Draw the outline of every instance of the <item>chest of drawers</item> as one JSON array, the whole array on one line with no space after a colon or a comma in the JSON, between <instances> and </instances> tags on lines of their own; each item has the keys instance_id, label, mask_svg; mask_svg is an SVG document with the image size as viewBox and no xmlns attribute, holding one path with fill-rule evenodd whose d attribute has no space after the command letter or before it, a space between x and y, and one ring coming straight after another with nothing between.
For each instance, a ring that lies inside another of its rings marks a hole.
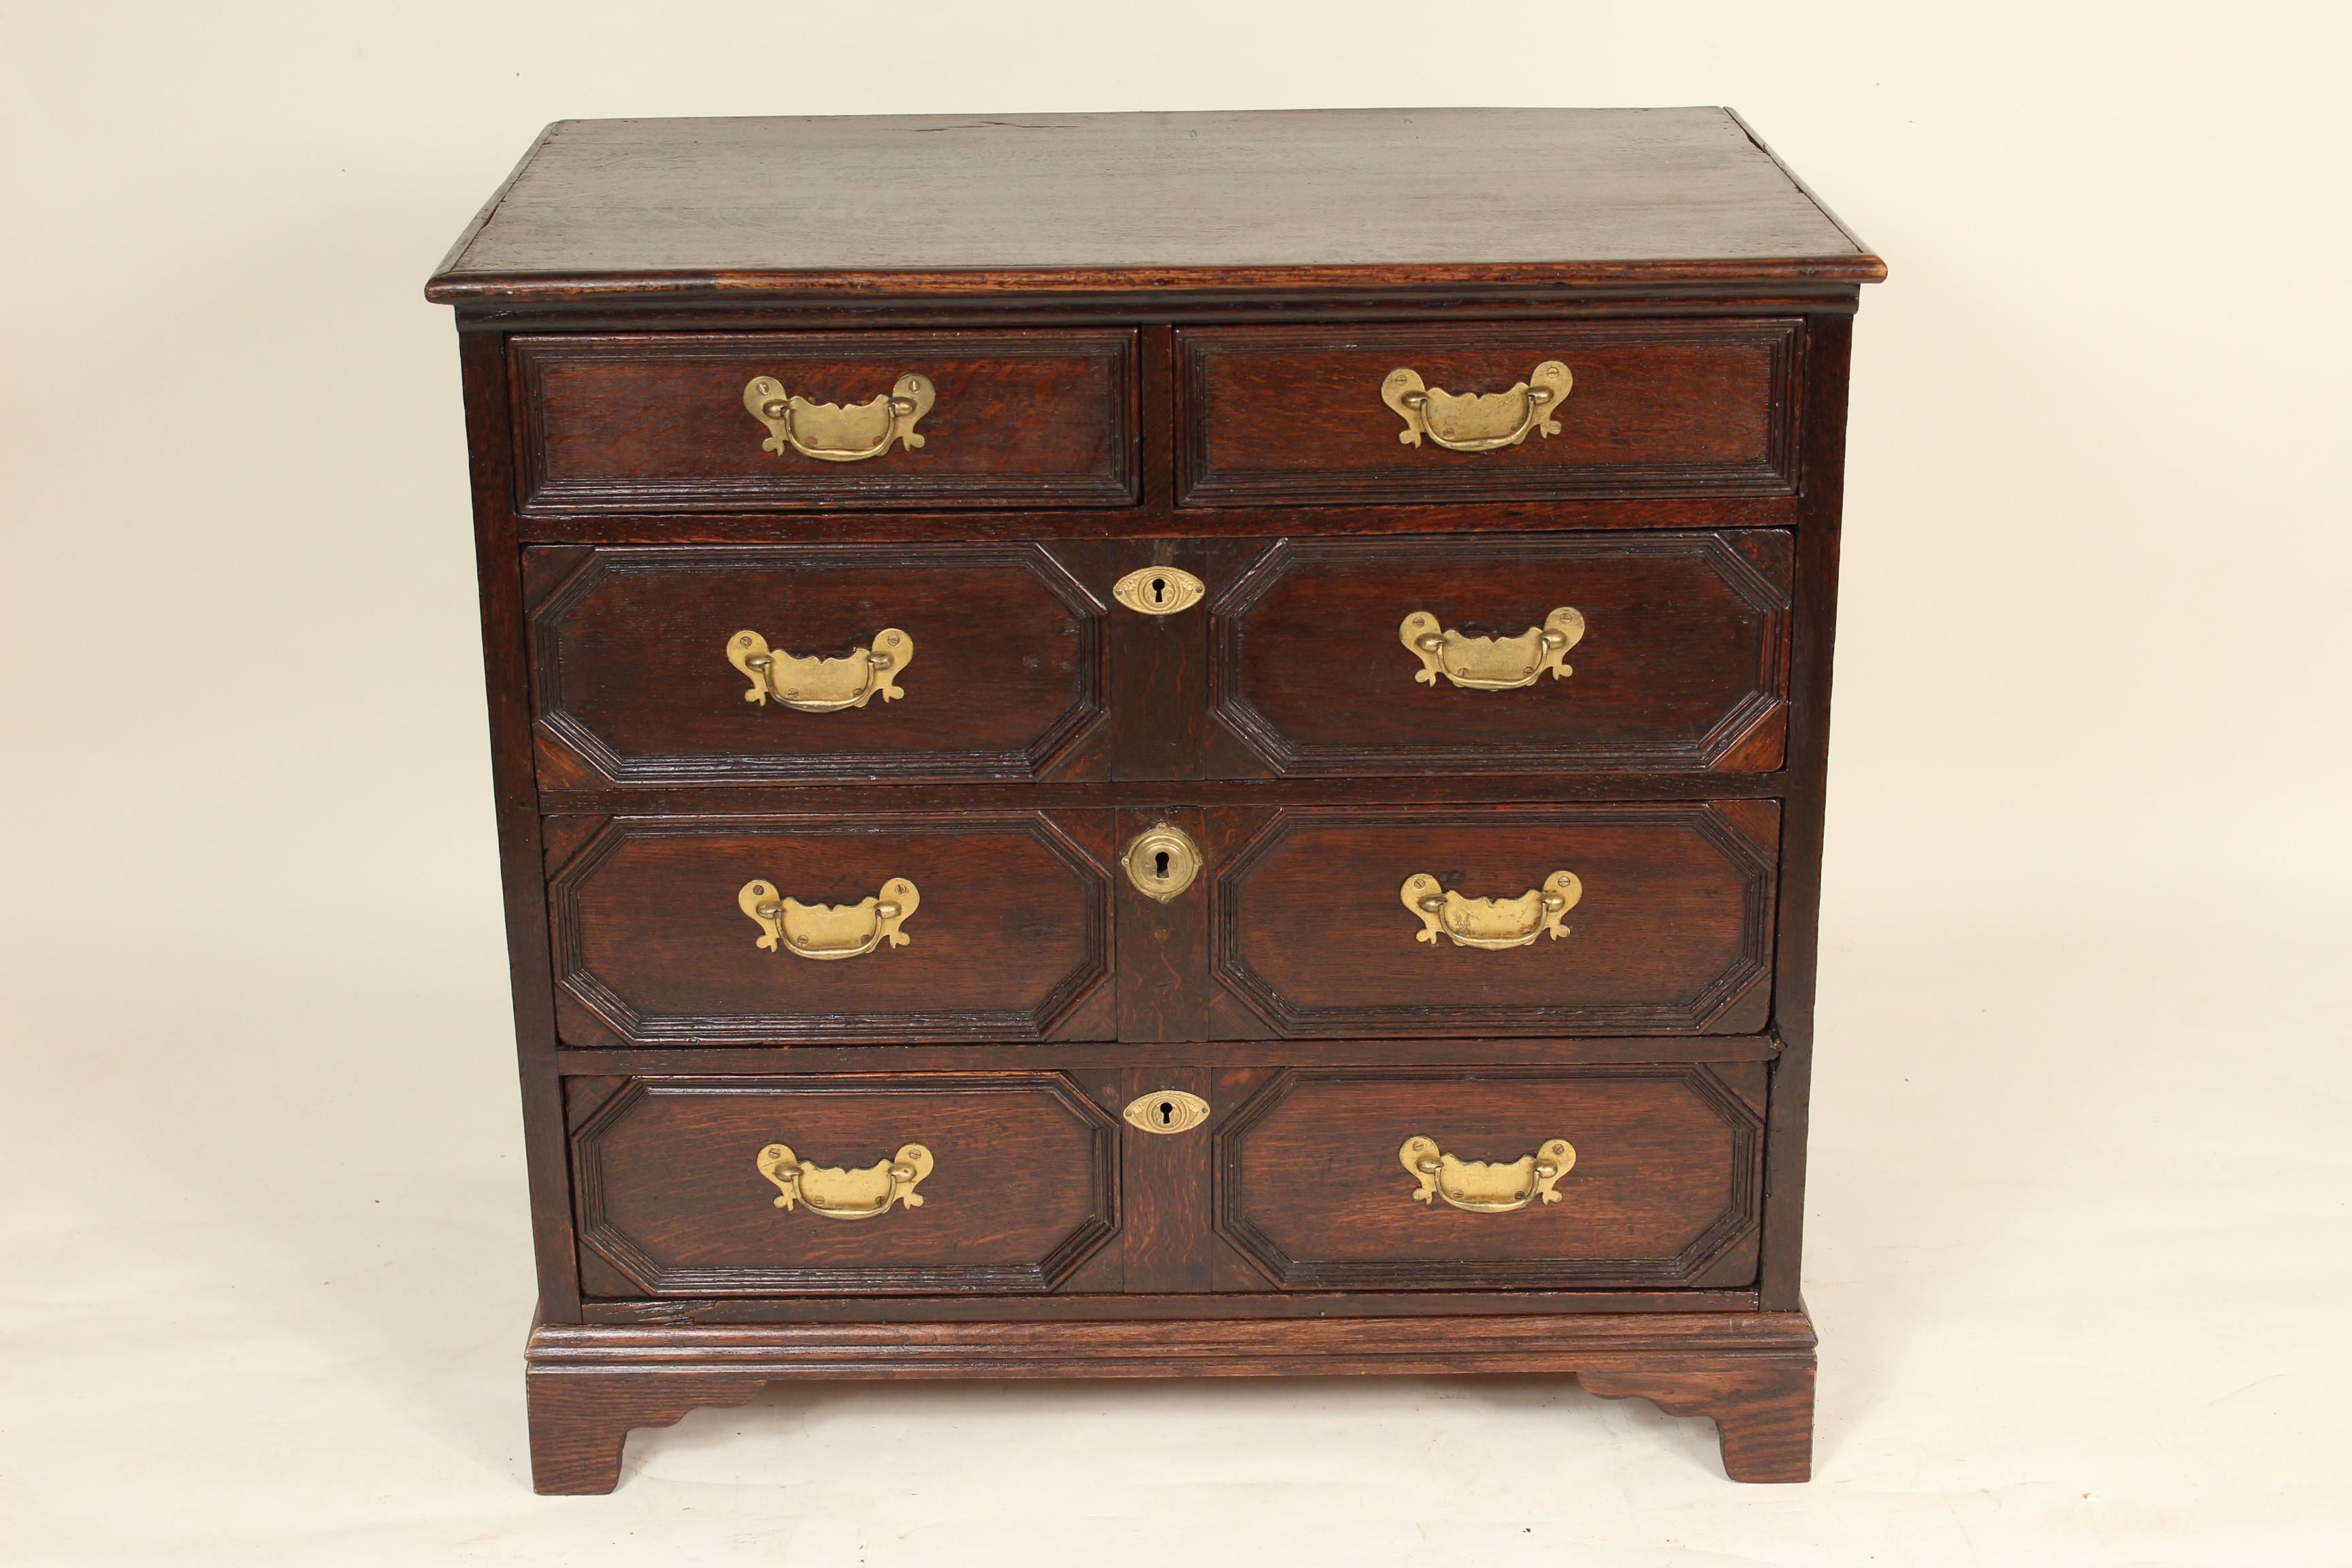
<instances>
[{"instance_id":1,"label":"chest of drawers","mask_svg":"<svg viewBox=\"0 0 2352 1568\"><path fill-rule=\"evenodd\" d=\"M427 286L458 317L540 1303L525 1373L540 1489L609 1490L627 1432L791 1378L1549 1372L1717 1421L1734 1479L1801 1480L1809 1469L1814 1340L1798 1292L1803 1158L1848 345L1858 286L1884 269L1724 110L1671 110L562 122L549 130Z\"/></svg>"}]
</instances>

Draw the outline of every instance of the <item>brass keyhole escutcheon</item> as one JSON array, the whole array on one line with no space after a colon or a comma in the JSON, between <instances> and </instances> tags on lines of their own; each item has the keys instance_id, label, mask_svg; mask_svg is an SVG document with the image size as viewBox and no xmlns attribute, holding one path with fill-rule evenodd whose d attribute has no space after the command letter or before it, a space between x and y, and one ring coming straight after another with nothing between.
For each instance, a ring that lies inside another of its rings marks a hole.
<instances>
[{"instance_id":1,"label":"brass keyhole escutcheon","mask_svg":"<svg viewBox=\"0 0 2352 1568\"><path fill-rule=\"evenodd\" d=\"M1199 602L1205 593L1205 585L1199 577L1178 568L1153 565L1128 574L1113 584L1113 596L1123 605L1146 615L1160 616L1177 614Z\"/></svg>"},{"instance_id":2,"label":"brass keyhole escutcheon","mask_svg":"<svg viewBox=\"0 0 2352 1568\"><path fill-rule=\"evenodd\" d=\"M1207 1120L1212 1109L1204 1099L1184 1090L1162 1089L1149 1092L1129 1102L1121 1113L1124 1121L1144 1131L1164 1135L1179 1133L1198 1126Z\"/></svg>"},{"instance_id":3,"label":"brass keyhole escutcheon","mask_svg":"<svg viewBox=\"0 0 2352 1568\"><path fill-rule=\"evenodd\" d=\"M1131 883L1147 896L1164 903L1182 894L1194 882L1202 864L1202 851L1191 837L1171 824L1160 822L1137 836L1120 858Z\"/></svg>"}]
</instances>

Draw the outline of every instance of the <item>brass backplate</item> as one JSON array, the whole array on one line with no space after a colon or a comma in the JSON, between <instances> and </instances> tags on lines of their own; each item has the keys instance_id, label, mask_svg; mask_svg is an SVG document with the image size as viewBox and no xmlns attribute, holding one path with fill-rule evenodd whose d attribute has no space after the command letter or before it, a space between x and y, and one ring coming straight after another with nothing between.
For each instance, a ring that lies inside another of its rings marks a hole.
<instances>
[{"instance_id":1,"label":"brass backplate","mask_svg":"<svg viewBox=\"0 0 2352 1568\"><path fill-rule=\"evenodd\" d=\"M1137 836L1120 858L1131 883L1146 896L1165 903L1181 895L1193 883L1203 863L1199 845L1186 833L1170 823L1159 822Z\"/></svg>"},{"instance_id":2,"label":"brass backplate","mask_svg":"<svg viewBox=\"0 0 2352 1568\"><path fill-rule=\"evenodd\" d=\"M1212 1110L1209 1103L1199 1096L1179 1089L1160 1089L1141 1095L1124 1107L1123 1120L1142 1131L1156 1134L1171 1134L1186 1131L1203 1123Z\"/></svg>"},{"instance_id":3,"label":"brass backplate","mask_svg":"<svg viewBox=\"0 0 2352 1568\"><path fill-rule=\"evenodd\" d=\"M1129 573L1113 584L1112 595L1119 603L1140 613L1152 616L1174 615L1197 604L1205 594L1205 584L1189 572L1168 566L1152 566Z\"/></svg>"}]
</instances>

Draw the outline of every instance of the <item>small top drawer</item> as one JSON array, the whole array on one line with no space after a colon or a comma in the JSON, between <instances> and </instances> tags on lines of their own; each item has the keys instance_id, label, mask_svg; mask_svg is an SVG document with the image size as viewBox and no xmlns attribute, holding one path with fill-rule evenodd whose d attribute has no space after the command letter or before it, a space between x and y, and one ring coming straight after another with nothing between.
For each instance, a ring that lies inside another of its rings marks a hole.
<instances>
[{"instance_id":1,"label":"small top drawer","mask_svg":"<svg viewBox=\"0 0 2352 1568\"><path fill-rule=\"evenodd\" d=\"M1791 494L1796 488L1795 372L1801 323L1781 318L1545 322L1201 329L1180 333L1185 398L1181 500L1188 505Z\"/></svg>"},{"instance_id":2,"label":"small top drawer","mask_svg":"<svg viewBox=\"0 0 2352 1568\"><path fill-rule=\"evenodd\" d=\"M1132 332L1125 330L997 332L738 333L518 336L509 346L517 409L519 505L530 511L708 511L803 507L1125 506L1136 500Z\"/></svg>"}]
</instances>

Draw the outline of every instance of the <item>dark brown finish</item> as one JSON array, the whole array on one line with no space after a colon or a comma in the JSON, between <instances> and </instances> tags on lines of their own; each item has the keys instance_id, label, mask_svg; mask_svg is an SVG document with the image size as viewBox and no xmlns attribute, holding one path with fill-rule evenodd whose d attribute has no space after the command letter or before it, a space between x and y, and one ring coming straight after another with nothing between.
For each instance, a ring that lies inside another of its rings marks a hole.
<instances>
[{"instance_id":1,"label":"dark brown finish","mask_svg":"<svg viewBox=\"0 0 2352 1568\"><path fill-rule=\"evenodd\" d=\"M1183 896L1163 902L1144 894L1123 874L1117 878L1116 910L1119 1041L1202 1041L1210 1037L1207 985L1209 942L1208 902L1198 883ZM1117 842L1122 850L1139 836L1160 824L1171 825L1201 843L1208 838L1208 814L1192 807L1164 807L1154 810L1122 810L1117 817Z\"/></svg>"},{"instance_id":2,"label":"dark brown finish","mask_svg":"<svg viewBox=\"0 0 2352 1568\"><path fill-rule=\"evenodd\" d=\"M520 337L512 340L513 374L525 400L518 423L520 503L526 510L686 511L797 505L824 507L1114 505L1134 500L1130 331L1046 332L755 333ZM770 431L743 406L746 384L765 374L810 402L853 405L887 394L910 371L930 378L938 401L919 423L920 448L895 447L874 458L848 463L765 450Z\"/></svg>"},{"instance_id":3,"label":"dark brown finish","mask_svg":"<svg viewBox=\"0 0 2352 1568\"><path fill-rule=\"evenodd\" d=\"M809 544L748 549L606 549L583 558L547 548L527 552L527 564L554 582L530 610L534 688L542 787L594 787L616 784L1100 776L1102 772L1104 606L1043 546ZM776 649L806 658L847 656L889 627L913 638L914 660L898 677L903 697L821 714L746 700L750 684L726 658L727 640L739 630L756 630Z\"/></svg>"},{"instance_id":4,"label":"dark brown finish","mask_svg":"<svg viewBox=\"0 0 2352 1568\"><path fill-rule=\"evenodd\" d=\"M1622 1316L1331 1318L1268 1321L917 1323L625 1327L542 1324L530 1336L529 1360L534 1477L543 1493L608 1492L618 1481L623 1442L631 1427L669 1426L695 1406L744 1405L769 1383L797 1379L1001 1378L1517 1373L1572 1375L1602 1397L1649 1397L1675 1415L1712 1416L1722 1432L1727 1471L1735 1480L1804 1480L1810 1468L1815 1338L1803 1313L1698 1312Z\"/></svg>"},{"instance_id":5,"label":"dark brown finish","mask_svg":"<svg viewBox=\"0 0 2352 1568\"><path fill-rule=\"evenodd\" d=\"M1109 1025L1108 822L1099 814L928 814L909 820L878 811L863 816L805 818L618 818L552 872L550 887L560 1026L567 1044L756 1044L801 1039L826 1042L919 1038L1038 1038L1076 1029L1087 999L1101 997L1099 1029ZM903 930L909 942L852 959L817 962L757 947L761 931L738 906L738 889L756 878L804 904L856 904L899 876L914 881L921 901Z\"/></svg>"},{"instance_id":6,"label":"dark brown finish","mask_svg":"<svg viewBox=\"0 0 2352 1568\"><path fill-rule=\"evenodd\" d=\"M1217 982L1276 1033L1297 1035L1432 1035L1520 1030L1546 1033L1746 1032L1762 1026L1769 1005L1774 843L1750 830L1769 826L1770 803L1740 803L1764 808L1757 824L1738 824L1722 803L1426 810L1300 808L1280 811L1217 865L1213 888L1213 962ZM1582 900L1565 918L1570 935L1499 952L1418 941L1424 927L1399 898L1405 879L1424 872L1467 898L1516 899L1563 868L1582 879Z\"/></svg>"},{"instance_id":7,"label":"dark brown finish","mask_svg":"<svg viewBox=\"0 0 2352 1568\"><path fill-rule=\"evenodd\" d=\"M1460 276L1567 285L1878 279L1885 267L1839 226L1727 110L1358 110L1235 113L567 121L553 124L427 286L445 302L583 302L620 295L937 293L949 296L1148 289L1425 286Z\"/></svg>"},{"instance_id":8,"label":"dark brown finish","mask_svg":"<svg viewBox=\"0 0 2352 1568\"><path fill-rule=\"evenodd\" d=\"M1443 1070L1343 1068L1285 1074L1227 1119L1218 1136L1218 1230L1272 1281L1288 1289L1581 1289L1644 1286L1736 1287L1754 1280L1762 1133L1763 1071L1751 1063L1672 1067ZM1507 1164L1562 1136L1576 1149L1574 1164L1555 1188L1560 1201L1507 1214L1475 1214L1412 1197L1417 1185L1398 1157L1402 1144L1425 1135L1455 1158Z\"/></svg>"},{"instance_id":9,"label":"dark brown finish","mask_svg":"<svg viewBox=\"0 0 2352 1568\"><path fill-rule=\"evenodd\" d=\"M1128 1068L1118 1082L1119 1106L1161 1091L1178 1090L1199 1094L1212 1103L1211 1122L1178 1134L1141 1134L1127 1130L1123 1174L1128 1202L1122 1289L1134 1294L1204 1291L1213 1288L1216 1244L1210 1228L1211 1184L1210 1164L1215 1128L1230 1109L1220 1105L1214 1074L1203 1068Z\"/></svg>"},{"instance_id":10,"label":"dark brown finish","mask_svg":"<svg viewBox=\"0 0 2352 1568\"><path fill-rule=\"evenodd\" d=\"M1340 334L1324 327L1190 328L1178 334L1185 397L1181 500L1188 505L1504 500L1682 494L1775 495L1794 489L1793 374L1800 324L1789 320L1660 320L1588 324L1474 323L1370 327ZM1567 363L1575 379L1570 395L1549 411L1562 431L1485 453L1402 442L1404 425L1380 395L1384 379L1398 367L1418 371L1429 386L1458 395L1507 392L1549 359Z\"/></svg>"},{"instance_id":11,"label":"dark brown finish","mask_svg":"<svg viewBox=\"0 0 2352 1568\"><path fill-rule=\"evenodd\" d=\"M1782 531L1454 540L1295 539L1262 553L1212 603L1210 685L1217 718L1275 772L1286 774L1640 770L1774 771L1781 763L1792 538ZM1423 666L1399 637L1404 616L1424 611L1464 636L1523 635L1560 605L1581 611L1586 631L1568 654L1571 675L1503 692L1419 682Z\"/></svg>"},{"instance_id":12,"label":"dark brown finish","mask_svg":"<svg viewBox=\"0 0 2352 1568\"><path fill-rule=\"evenodd\" d=\"M1813 1347L1798 1288L1850 315L1880 266L1730 114L1693 109L601 122L553 126L428 288L458 307L499 834L541 1307L529 1360L534 1474L544 1491L606 1489L625 1434L785 1378L1546 1372L1717 1421L1734 1478L1797 1480L1809 1470ZM1454 394L1505 389L1555 356L1575 371L1558 435L1486 455L1404 447L1378 384L1400 364ZM849 464L766 453L741 386L765 374L813 401L866 402L913 370L939 383L922 447ZM751 628L787 653L838 657L890 625L918 639L901 700L823 716L747 703L722 639ZM1396 624L1417 609L1467 635L1517 635L1564 602L1588 617L1570 679L1498 693L1416 683ZM828 964L760 951L735 896L755 876L805 901L856 902L898 875L922 889L907 946ZM1471 897L1511 897L1562 868L1585 880L1565 939L1496 952L1418 942L1400 883L1423 870ZM1579 1147L1559 1204L1493 1216L1415 1203L1396 1148L1423 1132L1462 1159L1509 1160L1556 1135ZM865 1166L917 1140L938 1152L922 1205L851 1223L781 1211L753 1160L772 1141L818 1165ZM1130 886L1117 852L1160 819L1202 846L1201 879L1166 905ZM1163 618L1116 605L1111 584L1141 565L1200 575L1208 602ZM1164 1089L1207 1100L1206 1125L1162 1137L1118 1121L1130 1099Z\"/></svg>"},{"instance_id":13,"label":"dark brown finish","mask_svg":"<svg viewBox=\"0 0 2352 1568\"><path fill-rule=\"evenodd\" d=\"M1809 608L1797 628L1791 659L1796 704L1791 737L1793 773L1784 837L1783 918L1779 944L1776 1027L1786 1051L1774 1071L1772 1114L1768 1134L1763 1288L1766 1302L1785 1310L1801 1310L1800 1269L1813 1026L1830 707L1844 464L1844 437L1852 320L1842 316L1816 321L1809 360L1809 399L1820 411L1805 450L1806 510L1798 565L1800 591Z\"/></svg>"},{"instance_id":14,"label":"dark brown finish","mask_svg":"<svg viewBox=\"0 0 2352 1568\"><path fill-rule=\"evenodd\" d=\"M638 1292L656 1296L1039 1291L1055 1288L1116 1233L1118 1223L1116 1121L1058 1075L1005 1073L756 1080L731 1079L635 1080L608 1098L572 1138L579 1238ZM760 1150L782 1142L809 1164L857 1170L891 1158L903 1144L922 1143L937 1163L917 1189L923 1203L866 1220L838 1220L776 1206L777 1190L755 1166Z\"/></svg>"}]
</instances>

